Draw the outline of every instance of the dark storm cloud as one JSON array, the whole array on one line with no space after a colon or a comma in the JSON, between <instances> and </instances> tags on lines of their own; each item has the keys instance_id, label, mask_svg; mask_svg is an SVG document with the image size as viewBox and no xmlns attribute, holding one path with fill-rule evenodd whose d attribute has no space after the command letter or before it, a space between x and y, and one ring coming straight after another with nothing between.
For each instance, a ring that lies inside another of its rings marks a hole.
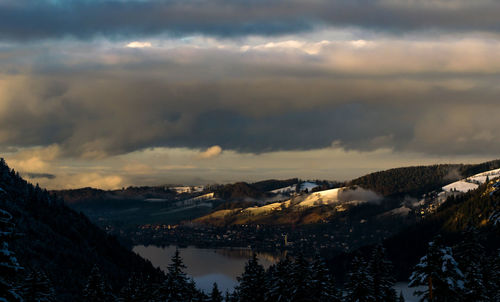
<instances>
[{"instance_id":1,"label":"dark storm cloud","mask_svg":"<svg viewBox=\"0 0 500 302\"><path fill-rule=\"evenodd\" d=\"M481 31L498 32L500 28L498 17L500 13L500 5L498 1L481 0L477 1L459 0L407 1L385 0L335 0L293 1L275 0L271 1L251 0L232 1L228 0L200 1L173 0L169 1L65 1L15 0L0 2L0 39L9 40L22 40L56 38L70 36L83 39L101 35L113 37L153 35L163 33L181 35L197 33L217 36L270 35L293 33L310 30L318 25L355 26L378 31L399 32L430 29L450 31Z\"/></svg>"},{"instance_id":2,"label":"dark storm cloud","mask_svg":"<svg viewBox=\"0 0 500 302\"><path fill-rule=\"evenodd\" d=\"M145 80L125 74L104 79L98 73L67 77L68 87L63 94L51 94L43 89L35 90L6 102L0 113L0 145L24 147L58 144L62 156L96 158L122 154L151 147L184 147L200 149L219 144L223 150L257 153L281 150L308 150L328 147L332 145L352 150L366 151L381 148L439 154L491 154L500 151L495 115L500 114L496 105L498 94L483 88L464 93L446 89L420 91L421 80L417 80L416 87L404 86L395 78L374 81L368 93L363 92L367 80L354 78L343 80L336 79L292 80L272 78L265 81L249 80L237 82L226 79L207 85L203 83L171 84L167 81ZM42 87L52 81L33 78L25 81L18 86ZM16 96L18 91L13 88L11 92ZM41 95L52 95L41 99Z\"/></svg>"},{"instance_id":3,"label":"dark storm cloud","mask_svg":"<svg viewBox=\"0 0 500 302\"><path fill-rule=\"evenodd\" d=\"M500 150L500 135L496 116L500 116L498 102L500 91L497 84L500 79L500 43L475 39L444 42L386 40L360 43L356 41L329 42L316 49L316 43L307 45L285 40L278 48L254 47L242 52L239 43L222 50L215 46L203 48L192 47L156 48L144 50L127 49L122 46L104 49L83 43L67 46L64 42L53 43L52 47L12 46L0 54L9 58L8 62L0 60L0 149L42 146L57 146L57 156L89 158L101 158L156 147L183 147L202 149L218 145L224 150L257 153L281 150L310 150L331 146L360 151L382 148L431 154L498 154ZM11 67L12 62L16 62L17 73L1 72ZM314 56L304 51L310 48L315 49Z\"/></svg>"},{"instance_id":4,"label":"dark storm cloud","mask_svg":"<svg viewBox=\"0 0 500 302\"><path fill-rule=\"evenodd\" d=\"M34 179L46 178L44 179L55 179L56 177L56 175L47 173L32 173L28 172L23 174L29 178Z\"/></svg>"},{"instance_id":5,"label":"dark storm cloud","mask_svg":"<svg viewBox=\"0 0 500 302\"><path fill-rule=\"evenodd\" d=\"M400 144L407 143L412 134L412 123L405 123L399 110L389 108L352 103L338 106L326 106L320 109L305 109L279 113L259 118L246 116L242 114L229 111L208 111L200 115L197 119L190 137L173 137L170 142L179 146L186 146L195 147L200 146L220 145L227 149L231 149L246 152L261 152L283 150L307 150L324 148L331 146L333 141L339 141L339 145L348 149L365 150L371 150L387 146L387 144L396 142ZM392 140L382 142L383 138Z\"/></svg>"}]
</instances>

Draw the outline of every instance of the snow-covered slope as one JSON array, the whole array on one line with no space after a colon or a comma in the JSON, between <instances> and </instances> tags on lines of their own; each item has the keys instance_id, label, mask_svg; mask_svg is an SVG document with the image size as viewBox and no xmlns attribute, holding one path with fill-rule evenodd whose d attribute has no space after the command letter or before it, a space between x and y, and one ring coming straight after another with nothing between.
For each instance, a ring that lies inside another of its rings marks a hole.
<instances>
[{"instance_id":1,"label":"snow-covered slope","mask_svg":"<svg viewBox=\"0 0 500 302\"><path fill-rule=\"evenodd\" d=\"M290 200L287 200L289 201L272 203L264 206L258 207L250 207L243 210L241 211L243 212L247 212L255 215L269 213L267 212L277 211L281 210L284 207L288 207L290 204Z\"/></svg>"},{"instance_id":2,"label":"snow-covered slope","mask_svg":"<svg viewBox=\"0 0 500 302\"><path fill-rule=\"evenodd\" d=\"M496 169L494 170L486 171L458 181L443 187L443 191L448 192L456 191L457 192L466 192L470 190L473 190L478 188L480 184L484 184L487 178L492 179L500 176L500 169Z\"/></svg>"},{"instance_id":3,"label":"snow-covered slope","mask_svg":"<svg viewBox=\"0 0 500 302\"><path fill-rule=\"evenodd\" d=\"M299 206L308 207L316 206L317 205L330 204L339 202L339 192L345 188L337 188L335 189L321 191L310 194L306 197L304 201L298 203Z\"/></svg>"},{"instance_id":4,"label":"snow-covered slope","mask_svg":"<svg viewBox=\"0 0 500 302\"><path fill-rule=\"evenodd\" d=\"M307 189L309 191L310 191L315 188L318 187L318 184L314 182L305 182L301 184L301 191L303 191Z\"/></svg>"},{"instance_id":5,"label":"snow-covered slope","mask_svg":"<svg viewBox=\"0 0 500 302\"><path fill-rule=\"evenodd\" d=\"M467 180L461 180L456 182L455 182L445 186L442 189L447 192L457 191L460 192L464 192L464 193L470 190L474 190L478 188L479 184L466 181Z\"/></svg>"},{"instance_id":6,"label":"snow-covered slope","mask_svg":"<svg viewBox=\"0 0 500 302\"><path fill-rule=\"evenodd\" d=\"M373 191L366 190L360 187L344 187L315 192L310 194L304 194L297 195L283 202L273 202L263 206L258 206L228 210L220 210L199 218L195 221L200 222L220 224L225 223L224 219L230 218L233 224L244 224L261 219L277 214L286 209L286 214L289 211L296 211L301 212L305 209L327 205L333 205L338 212L345 211L348 205L355 205L367 202L378 202L382 198ZM322 219L321 215L316 214L312 216L306 221L316 222ZM284 216L278 216L277 217L286 223L292 221Z\"/></svg>"},{"instance_id":7,"label":"snow-covered slope","mask_svg":"<svg viewBox=\"0 0 500 302\"><path fill-rule=\"evenodd\" d=\"M277 189L270 191L271 193L278 194L285 194L293 192L297 191L296 190L296 185L297 184L293 185ZM315 188L319 186L317 183L308 181L301 183L301 185L300 190L303 191L307 189L307 191L310 191Z\"/></svg>"},{"instance_id":8,"label":"snow-covered slope","mask_svg":"<svg viewBox=\"0 0 500 302\"><path fill-rule=\"evenodd\" d=\"M323 205L327 205L343 203L362 203L372 201L377 201L381 198L377 194L371 191L363 189L359 187L355 188L342 187L328 190L320 191L305 195L297 196L283 202L276 202L264 206L247 208L241 211L243 212L247 212L255 215L267 213L280 210L284 207L313 207Z\"/></svg>"},{"instance_id":9,"label":"snow-covered slope","mask_svg":"<svg viewBox=\"0 0 500 302\"><path fill-rule=\"evenodd\" d=\"M270 191L271 193L278 194L284 194L294 192L296 191L296 185L291 185L293 186L289 186L277 189Z\"/></svg>"},{"instance_id":10,"label":"snow-covered slope","mask_svg":"<svg viewBox=\"0 0 500 302\"><path fill-rule=\"evenodd\" d=\"M189 193L198 192L202 192L204 188L203 186L179 186L175 187L172 187L168 188L179 194L182 193Z\"/></svg>"}]
</instances>

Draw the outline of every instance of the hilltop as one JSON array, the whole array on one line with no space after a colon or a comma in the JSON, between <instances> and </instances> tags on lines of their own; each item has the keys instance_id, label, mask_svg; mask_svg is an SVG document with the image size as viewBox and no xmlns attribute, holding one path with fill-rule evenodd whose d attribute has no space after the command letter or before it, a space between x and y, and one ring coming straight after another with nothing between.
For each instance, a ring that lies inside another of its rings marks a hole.
<instances>
[{"instance_id":1,"label":"hilltop","mask_svg":"<svg viewBox=\"0 0 500 302\"><path fill-rule=\"evenodd\" d=\"M334 218L337 213L349 210L361 204L370 203L387 210L386 214L375 213L379 219L392 215L408 215L412 213L418 215L424 215L433 210L449 196L456 194L457 189L464 191L477 188L489 176L493 177L498 176L499 169L485 171L484 169L499 168L500 161L492 161L476 165L442 165L407 167L388 170L369 174L346 183L343 187L324 190L315 190L311 193L306 190L291 194L293 186L276 189L270 192L278 194L288 193L289 198L279 202L268 202L264 205L260 204L220 209L209 214L193 220L198 223L206 223L216 225L243 224L305 224L326 222ZM320 186L310 186L311 190ZM479 174L471 175L479 170ZM288 195L278 195L282 198Z\"/></svg>"}]
</instances>

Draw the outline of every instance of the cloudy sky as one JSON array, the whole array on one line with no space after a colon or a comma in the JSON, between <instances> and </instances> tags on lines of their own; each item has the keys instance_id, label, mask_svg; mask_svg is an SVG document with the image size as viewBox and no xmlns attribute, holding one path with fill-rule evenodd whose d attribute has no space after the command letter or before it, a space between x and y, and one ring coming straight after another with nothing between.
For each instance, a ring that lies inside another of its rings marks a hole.
<instances>
[{"instance_id":1,"label":"cloudy sky","mask_svg":"<svg viewBox=\"0 0 500 302\"><path fill-rule=\"evenodd\" d=\"M500 158L500 1L493 0L161 0L0 0L0 156L29 179L49 188L71 188L89 186L104 188L172 183L200 184L291 177L345 180L373 171L400 166L436 163L477 162Z\"/></svg>"}]
</instances>

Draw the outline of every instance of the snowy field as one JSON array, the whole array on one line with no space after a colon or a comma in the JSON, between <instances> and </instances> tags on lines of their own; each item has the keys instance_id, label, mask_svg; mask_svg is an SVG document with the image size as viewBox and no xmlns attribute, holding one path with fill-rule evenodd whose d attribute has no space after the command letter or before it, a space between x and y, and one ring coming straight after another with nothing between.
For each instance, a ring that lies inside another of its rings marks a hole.
<instances>
[{"instance_id":1,"label":"snowy field","mask_svg":"<svg viewBox=\"0 0 500 302\"><path fill-rule=\"evenodd\" d=\"M396 290L397 296L398 298L401 292L402 292L405 299L405 302L417 302L419 301L419 297L414 296L413 294L417 289L421 289L421 287L417 287L411 288L408 287L408 283L402 282L400 282L395 284L394 289Z\"/></svg>"},{"instance_id":2,"label":"snowy field","mask_svg":"<svg viewBox=\"0 0 500 302\"><path fill-rule=\"evenodd\" d=\"M270 191L272 193L278 194L282 194L294 192L296 191L296 185L293 185L289 186L277 189ZM301 191L306 190L310 191L315 188L319 185L313 182L305 182L301 184Z\"/></svg>"},{"instance_id":3,"label":"snowy field","mask_svg":"<svg viewBox=\"0 0 500 302\"><path fill-rule=\"evenodd\" d=\"M492 179L500 176L500 169L496 169L494 170L486 171L461 180L455 182L443 187L443 191L448 192L454 191L463 192L467 192L470 190L474 190L478 188L480 184L484 184L487 178Z\"/></svg>"},{"instance_id":4,"label":"snowy field","mask_svg":"<svg viewBox=\"0 0 500 302\"><path fill-rule=\"evenodd\" d=\"M262 206L257 206L244 209L242 212L249 212L255 215L267 213L274 211L279 211L283 207L295 206L302 207L313 207L321 205L325 205L351 203L361 203L380 200L380 198L377 194L371 191L363 189L359 187L355 190L345 187L315 192L304 196L299 196L283 202L277 202Z\"/></svg>"}]
</instances>

